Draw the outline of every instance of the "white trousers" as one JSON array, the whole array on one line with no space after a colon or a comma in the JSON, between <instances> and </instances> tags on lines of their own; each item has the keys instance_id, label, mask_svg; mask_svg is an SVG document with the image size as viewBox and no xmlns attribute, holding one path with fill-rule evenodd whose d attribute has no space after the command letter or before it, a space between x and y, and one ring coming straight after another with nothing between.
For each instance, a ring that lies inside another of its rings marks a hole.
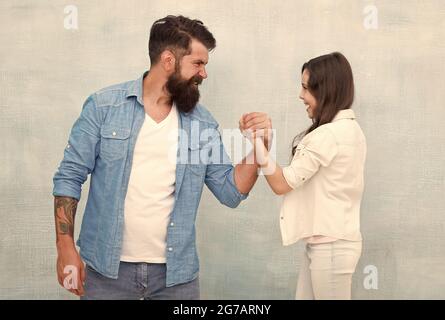
<instances>
[{"instance_id":1,"label":"white trousers","mask_svg":"<svg viewBox=\"0 0 445 320\"><path fill-rule=\"evenodd\" d=\"M357 242L344 240L337 240L333 242L317 244L306 244L300 269L299 274L296 295L296 299L311 300L317 299L327 300L351 300L351 290L352 276L355 271L358 262L361 255L362 247L362 241Z\"/></svg>"}]
</instances>

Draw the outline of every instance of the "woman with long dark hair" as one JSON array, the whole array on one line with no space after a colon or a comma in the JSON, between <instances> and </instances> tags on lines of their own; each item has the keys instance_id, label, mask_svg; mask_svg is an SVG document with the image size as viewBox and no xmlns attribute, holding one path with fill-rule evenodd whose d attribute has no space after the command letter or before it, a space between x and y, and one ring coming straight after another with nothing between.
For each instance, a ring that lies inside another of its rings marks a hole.
<instances>
[{"instance_id":1,"label":"woman with long dark hair","mask_svg":"<svg viewBox=\"0 0 445 320\"><path fill-rule=\"evenodd\" d=\"M284 196L280 214L280 226L284 245L290 245L303 238L306 244L299 274L296 295L296 299L351 299L351 280L362 251L362 238L360 230L360 208L364 185L364 168L366 153L366 140L351 108L354 98L354 87L352 71L349 62L341 53L335 52L312 59L303 65L300 97L303 101L312 124L309 128L295 138L292 150L292 160L289 166L282 168L270 157L261 137L256 131L251 138L254 144L256 157L262 168L268 183L275 193ZM246 125L241 119L241 130Z\"/></svg>"}]
</instances>

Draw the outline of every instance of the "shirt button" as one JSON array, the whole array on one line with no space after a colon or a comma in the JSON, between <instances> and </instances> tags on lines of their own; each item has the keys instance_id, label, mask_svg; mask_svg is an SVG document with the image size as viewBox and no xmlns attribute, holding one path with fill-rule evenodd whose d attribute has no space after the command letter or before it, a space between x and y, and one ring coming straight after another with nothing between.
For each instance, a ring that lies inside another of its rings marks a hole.
<instances>
[{"instance_id":1,"label":"shirt button","mask_svg":"<svg viewBox=\"0 0 445 320\"><path fill-rule=\"evenodd\" d=\"M303 176L302 180L305 181L305 178Z\"/></svg>"},{"instance_id":2,"label":"shirt button","mask_svg":"<svg viewBox=\"0 0 445 320\"><path fill-rule=\"evenodd\" d=\"M172 226L173 228L174 224L173 221L172 223L171 221L170 226Z\"/></svg>"},{"instance_id":3,"label":"shirt button","mask_svg":"<svg viewBox=\"0 0 445 320\"><path fill-rule=\"evenodd\" d=\"M280 217L282 221L283 219L284 221L284 217Z\"/></svg>"},{"instance_id":4,"label":"shirt button","mask_svg":"<svg viewBox=\"0 0 445 320\"><path fill-rule=\"evenodd\" d=\"M170 247L169 246L168 251L172 252L170 251L173 251L173 249L174 248Z\"/></svg>"},{"instance_id":5,"label":"shirt button","mask_svg":"<svg viewBox=\"0 0 445 320\"><path fill-rule=\"evenodd\" d=\"M116 132L112 132L112 135L115 136L116 136Z\"/></svg>"},{"instance_id":6,"label":"shirt button","mask_svg":"<svg viewBox=\"0 0 445 320\"><path fill-rule=\"evenodd\" d=\"M67 149L71 148L70 147L69 143L67 146Z\"/></svg>"}]
</instances>

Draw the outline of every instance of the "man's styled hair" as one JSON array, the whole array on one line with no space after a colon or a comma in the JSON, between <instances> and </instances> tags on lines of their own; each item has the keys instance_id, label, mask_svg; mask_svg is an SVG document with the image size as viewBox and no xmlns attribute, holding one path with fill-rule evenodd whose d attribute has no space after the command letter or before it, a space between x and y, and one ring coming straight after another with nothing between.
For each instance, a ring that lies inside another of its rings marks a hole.
<instances>
[{"instance_id":1,"label":"man's styled hair","mask_svg":"<svg viewBox=\"0 0 445 320\"><path fill-rule=\"evenodd\" d=\"M151 64L154 65L159 61L161 54L164 50L171 50L177 59L181 58L185 55L190 54L191 50L190 45L193 38L200 42L210 51L216 47L216 41L213 36L204 25L202 21L198 20L193 20L183 16L177 16L169 15L154 22L151 28L148 47Z\"/></svg>"}]
</instances>

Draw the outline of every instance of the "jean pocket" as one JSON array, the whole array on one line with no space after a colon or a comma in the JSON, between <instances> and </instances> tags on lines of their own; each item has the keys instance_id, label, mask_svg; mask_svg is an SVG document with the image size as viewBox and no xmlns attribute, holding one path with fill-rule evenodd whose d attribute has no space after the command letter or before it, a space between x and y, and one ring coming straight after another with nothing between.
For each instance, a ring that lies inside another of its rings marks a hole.
<instances>
[{"instance_id":1,"label":"jean pocket","mask_svg":"<svg viewBox=\"0 0 445 320\"><path fill-rule=\"evenodd\" d=\"M90 271L97 272L89 265L87 263L85 268Z\"/></svg>"}]
</instances>

